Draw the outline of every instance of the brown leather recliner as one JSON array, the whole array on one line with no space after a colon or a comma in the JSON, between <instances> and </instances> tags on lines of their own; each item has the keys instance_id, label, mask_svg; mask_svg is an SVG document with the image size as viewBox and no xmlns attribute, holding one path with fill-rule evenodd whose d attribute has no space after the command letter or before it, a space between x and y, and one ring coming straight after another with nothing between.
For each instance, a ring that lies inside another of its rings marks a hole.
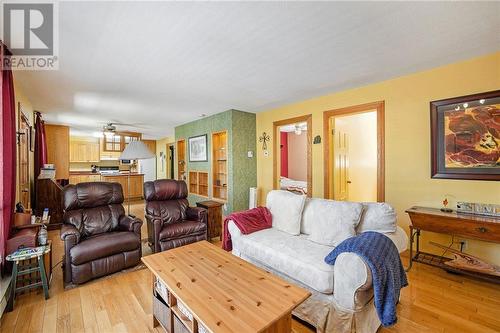
<instances>
[{"instance_id":1,"label":"brown leather recliner","mask_svg":"<svg viewBox=\"0 0 500 333\"><path fill-rule=\"evenodd\" d=\"M71 283L78 284L137 265L140 261L142 252L141 247L141 232L142 220L126 215L122 204L124 200L120 183L90 182L66 186L63 190L63 201L64 215L60 236L64 243L63 275L65 284Z\"/></svg>"},{"instance_id":2,"label":"brown leather recliner","mask_svg":"<svg viewBox=\"0 0 500 333\"><path fill-rule=\"evenodd\" d=\"M146 217L148 232L148 240L154 253L163 251L188 244L207 239L207 213L204 208L190 207L187 198L188 193L185 181L168 180L162 180L150 181L144 183L144 194L146 202Z\"/></svg>"}]
</instances>

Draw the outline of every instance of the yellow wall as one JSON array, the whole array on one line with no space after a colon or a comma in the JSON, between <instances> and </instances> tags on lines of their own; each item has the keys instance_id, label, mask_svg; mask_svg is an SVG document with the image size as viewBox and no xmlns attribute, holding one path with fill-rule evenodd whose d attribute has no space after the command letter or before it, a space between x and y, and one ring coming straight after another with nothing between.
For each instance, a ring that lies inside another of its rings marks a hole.
<instances>
[{"instance_id":1,"label":"yellow wall","mask_svg":"<svg viewBox=\"0 0 500 333\"><path fill-rule=\"evenodd\" d=\"M162 168L162 160L160 157L160 151L165 156L167 148L166 149L167 144L176 142L174 137L166 137L155 141L156 142L157 168L156 167L157 173L157 179L163 179L167 178L166 175L167 166L168 162L166 159L163 159L163 171Z\"/></svg>"},{"instance_id":2,"label":"yellow wall","mask_svg":"<svg viewBox=\"0 0 500 333\"><path fill-rule=\"evenodd\" d=\"M446 194L454 195L451 199L453 205L457 200L476 202L500 204L500 182L482 181L430 179L430 120L429 101L500 89L500 52L488 55L358 88L319 97L263 112L257 114L257 138L262 132L273 133L273 121L285 119L306 114L312 114L312 136L320 135L323 139L323 111L371 102L385 100L385 131L386 201L393 205L397 211L400 225L408 231L409 219L404 210L414 205L438 207ZM258 148L257 155L258 185L260 189L260 204L264 202L265 195L273 186L273 137L268 145L269 155L265 157L261 148L262 144L257 142ZM323 144L316 144L312 146L313 170L313 197L323 197L324 168L323 163ZM469 240L469 252L500 265L500 245ZM449 241L448 237L424 233L422 244L425 250L436 252L427 242L431 239L443 242Z\"/></svg>"}]
</instances>

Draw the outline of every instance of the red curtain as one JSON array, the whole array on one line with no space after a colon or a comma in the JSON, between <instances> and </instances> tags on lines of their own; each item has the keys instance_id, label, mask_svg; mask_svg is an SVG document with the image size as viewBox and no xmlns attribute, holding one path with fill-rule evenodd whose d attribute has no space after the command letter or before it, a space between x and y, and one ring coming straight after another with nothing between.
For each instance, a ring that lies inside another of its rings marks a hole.
<instances>
[{"instance_id":1,"label":"red curtain","mask_svg":"<svg viewBox=\"0 0 500 333\"><path fill-rule=\"evenodd\" d=\"M1 123L0 137L2 141L0 155L0 168L2 175L0 178L0 194L2 201L0 206L1 210L0 219L0 254L2 259L1 266L3 272L6 246L6 242L9 236L13 219L15 197L16 167L16 126L15 121L16 117L15 110L15 99L12 70L3 67L4 57L10 56L10 53L4 45L0 42L1 52L1 91L1 103L2 107L0 119Z\"/></svg>"},{"instance_id":2,"label":"red curtain","mask_svg":"<svg viewBox=\"0 0 500 333\"><path fill-rule=\"evenodd\" d=\"M35 141L34 162L35 166L34 175L36 180L40 173L41 168L47 163L47 150L45 129L44 122L42 116L39 112L35 112Z\"/></svg>"}]
</instances>

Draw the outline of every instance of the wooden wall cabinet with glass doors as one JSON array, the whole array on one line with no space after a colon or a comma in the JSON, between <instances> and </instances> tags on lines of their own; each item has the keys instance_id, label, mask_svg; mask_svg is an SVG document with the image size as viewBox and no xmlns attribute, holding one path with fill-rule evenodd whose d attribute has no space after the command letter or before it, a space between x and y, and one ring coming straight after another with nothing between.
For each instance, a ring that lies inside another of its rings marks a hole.
<instances>
[{"instance_id":1,"label":"wooden wall cabinet with glass doors","mask_svg":"<svg viewBox=\"0 0 500 333\"><path fill-rule=\"evenodd\" d=\"M132 141L136 141L141 140L141 134L133 132L117 132L112 136L106 136L106 135L102 138L103 144L103 152L122 152L125 148L126 145Z\"/></svg>"},{"instance_id":2,"label":"wooden wall cabinet with glass doors","mask_svg":"<svg viewBox=\"0 0 500 333\"><path fill-rule=\"evenodd\" d=\"M213 174L212 191L212 198L227 201L228 185L228 175L227 160L228 156L227 149L227 132L225 131L220 132L212 133L212 170Z\"/></svg>"}]
</instances>

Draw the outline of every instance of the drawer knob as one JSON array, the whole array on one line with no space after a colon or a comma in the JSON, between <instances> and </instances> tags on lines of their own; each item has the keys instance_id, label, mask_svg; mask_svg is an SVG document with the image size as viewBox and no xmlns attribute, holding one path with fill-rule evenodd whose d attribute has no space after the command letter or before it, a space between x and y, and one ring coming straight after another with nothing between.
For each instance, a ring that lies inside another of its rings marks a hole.
<instances>
[{"instance_id":1,"label":"drawer knob","mask_svg":"<svg viewBox=\"0 0 500 333\"><path fill-rule=\"evenodd\" d=\"M484 227L481 227L477 228L478 231L482 233L488 232L486 231L488 230Z\"/></svg>"}]
</instances>

